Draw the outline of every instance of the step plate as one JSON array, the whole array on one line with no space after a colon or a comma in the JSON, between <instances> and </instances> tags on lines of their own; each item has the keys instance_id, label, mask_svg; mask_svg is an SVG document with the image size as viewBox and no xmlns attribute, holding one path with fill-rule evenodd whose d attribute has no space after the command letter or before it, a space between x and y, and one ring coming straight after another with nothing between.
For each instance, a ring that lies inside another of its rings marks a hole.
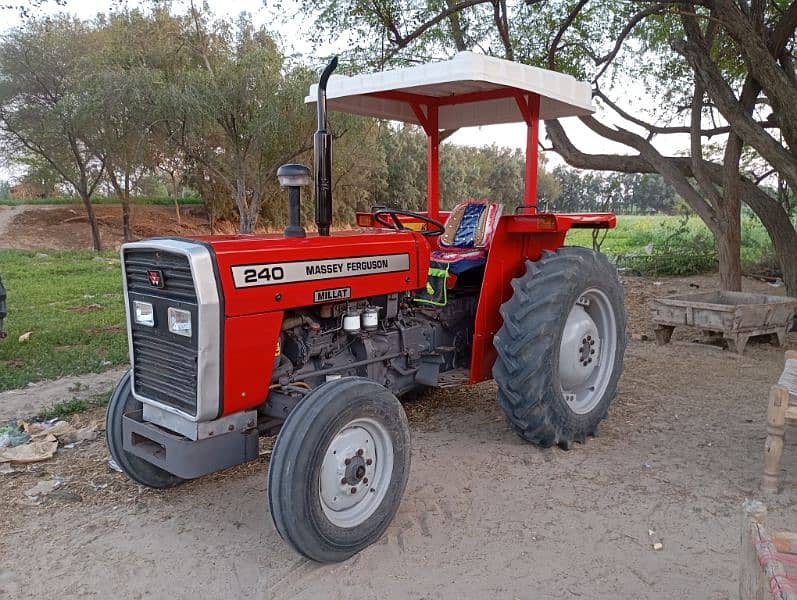
<instances>
[{"instance_id":1,"label":"step plate","mask_svg":"<svg viewBox=\"0 0 797 600\"><path fill-rule=\"evenodd\" d=\"M467 384L470 378L470 371L467 369L454 369L439 374L437 388L447 388L456 387Z\"/></svg>"}]
</instances>

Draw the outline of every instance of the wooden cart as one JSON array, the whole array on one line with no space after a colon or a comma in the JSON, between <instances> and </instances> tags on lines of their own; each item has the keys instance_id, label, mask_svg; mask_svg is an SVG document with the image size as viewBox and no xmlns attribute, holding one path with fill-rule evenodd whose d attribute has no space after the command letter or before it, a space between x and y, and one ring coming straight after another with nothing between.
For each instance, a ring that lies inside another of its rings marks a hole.
<instances>
[{"instance_id":1,"label":"wooden cart","mask_svg":"<svg viewBox=\"0 0 797 600\"><path fill-rule=\"evenodd\" d=\"M712 291L663 297L651 300L652 319L655 324L656 342L661 345L668 343L675 327L687 325L711 332L720 332L730 345L740 355L750 337L758 335L774 335L781 347L784 343L797 307L797 298L742 292Z\"/></svg>"}]
</instances>

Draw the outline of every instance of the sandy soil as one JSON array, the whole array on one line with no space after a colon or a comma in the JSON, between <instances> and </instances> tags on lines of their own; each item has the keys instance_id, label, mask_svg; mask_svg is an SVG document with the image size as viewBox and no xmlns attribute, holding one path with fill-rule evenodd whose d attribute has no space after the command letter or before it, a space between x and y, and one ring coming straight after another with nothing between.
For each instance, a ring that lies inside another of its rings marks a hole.
<instances>
[{"instance_id":1,"label":"sandy soil","mask_svg":"<svg viewBox=\"0 0 797 600\"><path fill-rule=\"evenodd\" d=\"M82 204L73 205L0 206L0 248L31 249L35 250L43 248L58 250L81 249L92 249L91 234ZM181 212L181 223L178 227L174 208L169 206L143 205L132 205L131 210L134 237L140 238L158 235L205 235L209 232L203 207L195 205L184 206ZM117 249L122 243L122 219L120 205L94 205L104 249Z\"/></svg>"},{"instance_id":2,"label":"sandy soil","mask_svg":"<svg viewBox=\"0 0 797 600\"><path fill-rule=\"evenodd\" d=\"M741 357L715 346L693 342L701 337L694 330L676 330L673 343L663 348L641 338L652 335L645 300L653 295L711 286L713 277L652 280L631 277L625 284L632 336L619 395L597 437L567 452L557 449L542 450L522 442L509 429L495 401L494 383L434 392L406 405L413 431L413 465L408 489L395 521L382 540L345 564L317 565L297 556L281 542L269 518L265 494L270 439L262 439L260 460L162 493L135 486L107 467L107 453L101 440L58 452L55 458L0 478L0 598L470 598L683 598L736 599L738 508L745 498L756 497L762 465L767 391L782 369L783 349L752 341ZM797 499L797 448L788 442L783 461L785 491L767 500L774 527L797 529L792 507ZM26 498L24 491L54 477L63 481L62 487L36 502ZM79 426L103 415L96 410L73 418ZM746 279L748 289L782 291ZM791 333L788 346L797 349L797 334Z\"/></svg>"},{"instance_id":3,"label":"sandy soil","mask_svg":"<svg viewBox=\"0 0 797 600\"><path fill-rule=\"evenodd\" d=\"M55 380L33 383L22 389L0 392L0 423L17 418L25 418L37 415L43 410L65 400L76 399L85 400L111 389L128 367L119 367L105 372L66 377Z\"/></svg>"}]
</instances>

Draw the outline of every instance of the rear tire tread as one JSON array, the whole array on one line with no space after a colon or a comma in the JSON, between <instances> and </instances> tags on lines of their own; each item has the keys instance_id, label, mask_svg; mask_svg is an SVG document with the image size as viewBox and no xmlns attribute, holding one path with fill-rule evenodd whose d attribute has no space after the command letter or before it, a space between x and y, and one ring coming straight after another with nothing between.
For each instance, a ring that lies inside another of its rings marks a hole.
<instances>
[{"instance_id":1,"label":"rear tire tread","mask_svg":"<svg viewBox=\"0 0 797 600\"><path fill-rule=\"evenodd\" d=\"M526 273L511 282L514 294L499 310L505 322L493 339L497 355L492 374L498 385L498 403L505 412L512 427L521 437L544 448L556 444L568 450L574 442L584 443L588 436L597 436L598 423L608 415L608 406L616 394L626 342L625 330L626 320L622 288L615 269L605 256L584 248L562 247L555 251L544 251L540 261L526 263ZM558 357L558 346L564 321L563 307L572 305L585 288L599 286L612 298L618 330L615 366L604 395L594 410L582 416L560 408L564 400L561 395L552 357Z\"/></svg>"}]
</instances>

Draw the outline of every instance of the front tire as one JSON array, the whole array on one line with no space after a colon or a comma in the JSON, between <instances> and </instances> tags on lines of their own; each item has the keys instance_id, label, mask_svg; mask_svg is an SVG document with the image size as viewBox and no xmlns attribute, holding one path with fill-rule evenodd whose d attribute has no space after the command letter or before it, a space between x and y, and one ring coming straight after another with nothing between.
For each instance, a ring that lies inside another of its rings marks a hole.
<instances>
[{"instance_id":1,"label":"front tire","mask_svg":"<svg viewBox=\"0 0 797 600\"><path fill-rule=\"evenodd\" d=\"M556 444L568 449L573 441L584 442L588 435L595 435L599 422L606 417L609 406L617 391L626 343L626 316L621 285L615 269L604 255L584 248L564 247L552 252L546 251L538 262L528 261L526 274L512 281L513 295L500 309L504 324L494 338L497 357L492 373L498 385L498 401L516 432L525 439L545 448Z\"/></svg>"},{"instance_id":2,"label":"front tire","mask_svg":"<svg viewBox=\"0 0 797 600\"><path fill-rule=\"evenodd\" d=\"M171 488L185 481L184 480L124 450L123 444L122 417L125 413L141 410L142 404L133 397L131 386L131 371L127 371L120 379L113 391L106 413L106 443L112 458L128 478L144 486L159 489Z\"/></svg>"},{"instance_id":3,"label":"front tire","mask_svg":"<svg viewBox=\"0 0 797 600\"><path fill-rule=\"evenodd\" d=\"M268 484L269 507L275 526L281 537L303 556L319 562L336 562L345 560L379 539L390 524L399 506L409 474L411 448L408 422L400 403L392 393L373 381L357 377L347 377L325 383L308 393L290 413L275 442L269 467Z\"/></svg>"}]
</instances>

